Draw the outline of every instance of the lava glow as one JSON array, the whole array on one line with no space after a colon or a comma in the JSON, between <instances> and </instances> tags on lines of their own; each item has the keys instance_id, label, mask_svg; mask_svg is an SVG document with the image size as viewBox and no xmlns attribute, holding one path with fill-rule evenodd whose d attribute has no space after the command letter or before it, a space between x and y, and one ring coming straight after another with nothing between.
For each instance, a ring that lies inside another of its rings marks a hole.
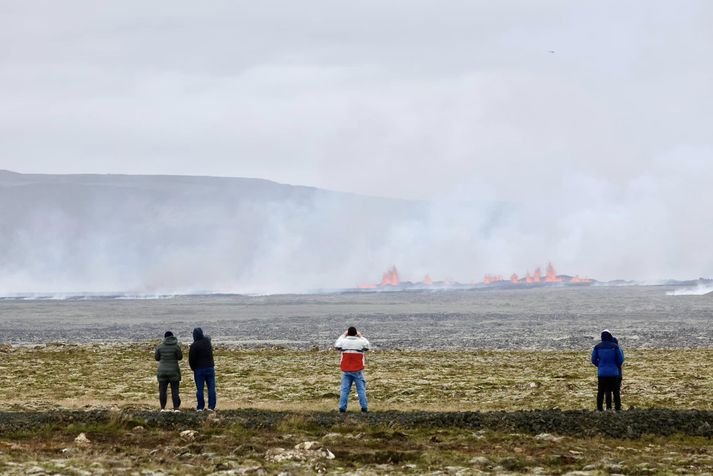
<instances>
[{"instance_id":1,"label":"lava glow","mask_svg":"<svg viewBox=\"0 0 713 476\"><path fill-rule=\"evenodd\" d=\"M553 283L558 282L562 282L563 280L557 276L556 272L552 264L550 263L549 262L547 269L546 277L545 278L545 282Z\"/></svg>"},{"instance_id":2,"label":"lava glow","mask_svg":"<svg viewBox=\"0 0 713 476\"><path fill-rule=\"evenodd\" d=\"M543 284L570 283L574 284L593 283L594 279L578 276L558 275L552 263L548 263L544 277L540 267L536 267L532 273L529 271L522 277L516 273L511 274L509 278L505 278L501 275L497 274L486 274L483 279L482 283L471 282L467 283L472 286L483 285L494 285L498 284L511 285ZM402 282L396 266L392 266L383 273L381 281L375 284L368 283L358 285L357 288L366 290L371 289L400 287L425 286L434 286L434 281L430 275L426 274L423 279L419 282L406 281ZM463 284L448 279L435 283L439 287L444 287L463 286Z\"/></svg>"},{"instance_id":3,"label":"lava glow","mask_svg":"<svg viewBox=\"0 0 713 476\"><path fill-rule=\"evenodd\" d=\"M519 278L517 273L512 274L509 281L512 284L526 284L549 283L572 283L576 284L583 283L592 283L594 280L590 278L583 278L576 274L574 277L558 275L552 263L548 263L545 275L543 279L541 268L537 267L532 274L528 270L523 278ZM485 284L492 284L499 281L492 278L499 277L487 274L483 282Z\"/></svg>"},{"instance_id":4,"label":"lava glow","mask_svg":"<svg viewBox=\"0 0 713 476\"><path fill-rule=\"evenodd\" d=\"M486 274L483 283L486 284L491 284L503 281L503 280L502 276L498 275L494 275Z\"/></svg>"},{"instance_id":5,"label":"lava glow","mask_svg":"<svg viewBox=\"0 0 713 476\"><path fill-rule=\"evenodd\" d=\"M395 266L391 266L382 276L381 285L384 286L389 285L393 286L397 286L400 284L400 280L398 271Z\"/></svg>"}]
</instances>

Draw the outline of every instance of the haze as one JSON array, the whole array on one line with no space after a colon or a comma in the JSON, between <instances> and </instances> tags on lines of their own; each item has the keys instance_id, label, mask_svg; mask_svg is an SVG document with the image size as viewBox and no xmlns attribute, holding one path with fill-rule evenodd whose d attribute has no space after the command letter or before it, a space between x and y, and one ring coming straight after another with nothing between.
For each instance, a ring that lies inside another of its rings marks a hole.
<instances>
[{"instance_id":1,"label":"haze","mask_svg":"<svg viewBox=\"0 0 713 476\"><path fill-rule=\"evenodd\" d=\"M648 280L713 276L713 236L710 185L713 181L713 29L713 4L707 1L570 2L566 1L338 2L106 2L0 1L0 168L25 173L101 173L200 175L261 178L371 196L427 201L427 212L414 222L378 209L369 209L374 221L341 233L335 260L309 270L316 278L304 286L345 285L375 276L393 262L412 280L424 273L461 280L480 279L484 273L522 272L552 260L561 271L605 279L626 278ZM278 274L290 262L308 265L318 249L298 237L300 243L275 241L264 264ZM43 287L23 257L39 253L26 248L10 259L5 245L0 261L23 271L25 287ZM99 261L96 269L75 270L71 283L81 288L110 263ZM128 280L114 276L104 284L137 288L137 277ZM31 242L40 248L67 242L64 235ZM313 233L319 233L324 204L315 204ZM376 229L383 225L383 240L365 240L362 234ZM351 251L358 251L355 264L334 273ZM18 236L12 224L4 223L4 236ZM285 282L298 282L300 277L287 274ZM200 280L183 287L202 288Z\"/></svg>"}]
</instances>

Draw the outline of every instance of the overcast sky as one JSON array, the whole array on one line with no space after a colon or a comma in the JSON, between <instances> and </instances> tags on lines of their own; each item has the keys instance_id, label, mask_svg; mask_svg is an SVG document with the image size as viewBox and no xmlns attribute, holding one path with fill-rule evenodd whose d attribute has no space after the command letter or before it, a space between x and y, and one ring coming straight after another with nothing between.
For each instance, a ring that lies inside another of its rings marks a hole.
<instances>
[{"instance_id":1,"label":"overcast sky","mask_svg":"<svg viewBox=\"0 0 713 476\"><path fill-rule=\"evenodd\" d=\"M693 178L710 172L713 144L713 2L707 1L378 1L208 1L1 1L0 6L0 168L24 172L184 174L259 177L281 182L392 197L431 198L454 194L514 201L576 194L582 182L616 193L628 194L639 180L669 180L671 161L691 163Z\"/></svg>"}]
</instances>

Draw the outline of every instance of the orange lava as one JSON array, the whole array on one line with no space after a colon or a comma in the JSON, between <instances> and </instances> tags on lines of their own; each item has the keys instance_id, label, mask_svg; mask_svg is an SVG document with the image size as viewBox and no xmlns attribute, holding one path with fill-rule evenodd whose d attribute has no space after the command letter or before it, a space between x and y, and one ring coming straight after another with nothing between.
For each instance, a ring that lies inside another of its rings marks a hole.
<instances>
[{"instance_id":1,"label":"orange lava","mask_svg":"<svg viewBox=\"0 0 713 476\"><path fill-rule=\"evenodd\" d=\"M555 269L551 263L551 261L548 265L545 280L545 282L553 283L558 282L563 282L563 279L558 277L556 273Z\"/></svg>"},{"instance_id":2,"label":"orange lava","mask_svg":"<svg viewBox=\"0 0 713 476\"><path fill-rule=\"evenodd\" d=\"M383 274L381 284L383 286L389 285L394 286L398 286L400 282L398 271L395 266L392 266Z\"/></svg>"}]
</instances>

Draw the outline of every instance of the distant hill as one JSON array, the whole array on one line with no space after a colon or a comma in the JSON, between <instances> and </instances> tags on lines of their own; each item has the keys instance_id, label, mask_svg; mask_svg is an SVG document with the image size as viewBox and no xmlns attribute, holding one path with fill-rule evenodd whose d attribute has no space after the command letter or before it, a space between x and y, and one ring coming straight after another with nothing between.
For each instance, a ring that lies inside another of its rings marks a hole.
<instances>
[{"instance_id":1,"label":"distant hill","mask_svg":"<svg viewBox=\"0 0 713 476\"><path fill-rule=\"evenodd\" d=\"M0 171L0 293L33 291L126 291L149 292L299 290L317 287L352 286L358 269L371 268L377 274L388 263L390 252L378 253L384 242L398 240L401 227L426 220L427 206L420 202L360 196L309 187L286 185L260 179L175 176L92 175L37 175Z\"/></svg>"}]
</instances>

